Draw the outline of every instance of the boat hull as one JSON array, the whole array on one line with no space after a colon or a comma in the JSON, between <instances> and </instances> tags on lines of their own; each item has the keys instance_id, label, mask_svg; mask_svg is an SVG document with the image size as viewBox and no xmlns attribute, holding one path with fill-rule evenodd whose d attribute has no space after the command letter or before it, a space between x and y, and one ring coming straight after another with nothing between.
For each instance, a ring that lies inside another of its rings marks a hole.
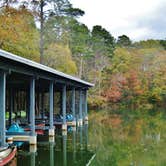
<instances>
[{"instance_id":1,"label":"boat hull","mask_svg":"<svg viewBox=\"0 0 166 166\"><path fill-rule=\"evenodd\" d=\"M15 147L10 147L6 149L4 149L4 150L0 152L0 166L3 166L7 164L11 161L13 161L11 160L15 157L17 150L18 149L14 146Z\"/></svg>"}]
</instances>

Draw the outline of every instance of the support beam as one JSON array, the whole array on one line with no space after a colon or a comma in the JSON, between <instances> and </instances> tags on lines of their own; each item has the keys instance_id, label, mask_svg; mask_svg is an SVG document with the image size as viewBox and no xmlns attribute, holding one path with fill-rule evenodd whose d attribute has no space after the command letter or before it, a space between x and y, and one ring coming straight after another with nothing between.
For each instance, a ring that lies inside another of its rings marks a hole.
<instances>
[{"instance_id":1,"label":"support beam","mask_svg":"<svg viewBox=\"0 0 166 166\"><path fill-rule=\"evenodd\" d=\"M31 132L30 141L30 145L36 145L37 142L35 130L35 78L33 77L31 77L30 82L30 96L29 94L30 98L30 122Z\"/></svg>"},{"instance_id":2,"label":"support beam","mask_svg":"<svg viewBox=\"0 0 166 166\"><path fill-rule=\"evenodd\" d=\"M88 121L88 107L87 98L88 94L86 89L85 91L85 98L84 103L85 101L84 105L85 103L85 116L84 120L87 121Z\"/></svg>"},{"instance_id":3,"label":"support beam","mask_svg":"<svg viewBox=\"0 0 166 166\"><path fill-rule=\"evenodd\" d=\"M10 92L9 90L10 94L9 92L10 97L9 95L10 101L9 99L10 103L9 116L9 126L11 126L12 120L12 114L14 111L14 97L13 88L10 88Z\"/></svg>"},{"instance_id":4,"label":"support beam","mask_svg":"<svg viewBox=\"0 0 166 166\"><path fill-rule=\"evenodd\" d=\"M82 90L79 90L79 126L82 126L83 125L82 114L82 98L83 94L82 96Z\"/></svg>"},{"instance_id":5,"label":"support beam","mask_svg":"<svg viewBox=\"0 0 166 166\"><path fill-rule=\"evenodd\" d=\"M60 104L60 114L63 115L63 110L62 112L63 108L62 109L63 102L63 98L62 100L63 96L62 98L63 94L62 96L62 91L60 91L60 96L59 100Z\"/></svg>"},{"instance_id":6,"label":"support beam","mask_svg":"<svg viewBox=\"0 0 166 166\"><path fill-rule=\"evenodd\" d=\"M30 80L30 117L31 131L31 135L34 136L35 134L35 79L33 76Z\"/></svg>"},{"instance_id":7,"label":"support beam","mask_svg":"<svg viewBox=\"0 0 166 166\"><path fill-rule=\"evenodd\" d=\"M44 101L45 97L44 90L41 95L41 110L42 118L43 120L45 115L44 114Z\"/></svg>"},{"instance_id":8,"label":"support beam","mask_svg":"<svg viewBox=\"0 0 166 166\"><path fill-rule=\"evenodd\" d=\"M64 85L62 89L62 107L63 119L62 130L67 130L66 116L66 85Z\"/></svg>"},{"instance_id":9,"label":"support beam","mask_svg":"<svg viewBox=\"0 0 166 166\"><path fill-rule=\"evenodd\" d=\"M30 88L27 88L26 93L26 117L28 121L29 124L30 122ZM15 108L15 107L14 106L14 108Z\"/></svg>"},{"instance_id":10,"label":"support beam","mask_svg":"<svg viewBox=\"0 0 166 166\"><path fill-rule=\"evenodd\" d=\"M0 147L2 147L2 148L6 146L6 135L5 131L6 133L5 129L6 127L5 118L6 104L5 106L6 102L6 73L4 71L0 71Z\"/></svg>"},{"instance_id":11,"label":"support beam","mask_svg":"<svg viewBox=\"0 0 166 166\"><path fill-rule=\"evenodd\" d=\"M73 126L76 126L76 119L75 106L75 88L72 88L72 114L74 119L73 122Z\"/></svg>"},{"instance_id":12,"label":"support beam","mask_svg":"<svg viewBox=\"0 0 166 166\"><path fill-rule=\"evenodd\" d=\"M53 109L54 105L54 92L53 88L54 84L53 81L50 81L49 90L49 107L50 105L49 118L50 118L49 121L49 127L50 125L49 132L49 136L54 136L55 135L54 130L53 117L53 113L54 107Z\"/></svg>"}]
</instances>

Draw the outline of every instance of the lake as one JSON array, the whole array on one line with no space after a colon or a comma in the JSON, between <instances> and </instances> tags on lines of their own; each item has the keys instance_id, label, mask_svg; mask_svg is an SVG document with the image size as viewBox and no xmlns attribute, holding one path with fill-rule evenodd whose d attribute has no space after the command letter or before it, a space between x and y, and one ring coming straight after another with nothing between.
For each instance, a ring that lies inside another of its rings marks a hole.
<instances>
[{"instance_id":1,"label":"lake","mask_svg":"<svg viewBox=\"0 0 166 166\"><path fill-rule=\"evenodd\" d=\"M62 132L57 132L55 138L55 143L48 142L48 137L41 138L37 146L37 153L30 152L28 147L18 151L17 160L17 166L39 166L37 165L46 166L86 166L89 162L91 166L166 166L166 121L165 117L157 116L150 116L142 118L138 118L128 117L123 118L118 115L110 115L102 113L97 113L90 116L89 124L79 128L75 131L69 131L67 135L62 135Z\"/></svg>"},{"instance_id":2,"label":"lake","mask_svg":"<svg viewBox=\"0 0 166 166\"><path fill-rule=\"evenodd\" d=\"M158 114L154 116L146 115L142 113L138 116L130 115L126 116L116 115L110 115L107 113L99 113L101 112L91 115L91 126L89 129L89 142L93 148L96 148L96 158L92 162L91 166L147 166L166 166L166 116L162 114Z\"/></svg>"},{"instance_id":3,"label":"lake","mask_svg":"<svg viewBox=\"0 0 166 166\"><path fill-rule=\"evenodd\" d=\"M85 125L82 127L77 128L77 130L70 130L67 135L63 135L60 131L56 133L55 140L55 142L49 142L48 140L48 136L43 136L39 138L40 142L38 142L37 147L37 152L33 152L33 147L30 148L26 145L18 151L17 161L17 165L20 166L40 166L74 166L78 165L81 166L85 166L89 161L94 154L94 153L88 144L88 125Z\"/></svg>"}]
</instances>

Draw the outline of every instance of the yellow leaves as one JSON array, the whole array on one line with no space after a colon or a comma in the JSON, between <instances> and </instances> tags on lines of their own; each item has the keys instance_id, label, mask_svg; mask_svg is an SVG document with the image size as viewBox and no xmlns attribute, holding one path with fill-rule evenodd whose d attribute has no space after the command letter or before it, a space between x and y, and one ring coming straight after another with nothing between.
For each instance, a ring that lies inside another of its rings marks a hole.
<instances>
[{"instance_id":1,"label":"yellow leaves","mask_svg":"<svg viewBox=\"0 0 166 166\"><path fill-rule=\"evenodd\" d=\"M127 72L125 71L129 70L131 61L132 59L132 57L130 53L126 48L122 48L118 47L115 51L114 56L112 60L113 64L112 63L112 68L113 72L115 72L116 74L117 71L122 72Z\"/></svg>"},{"instance_id":2,"label":"yellow leaves","mask_svg":"<svg viewBox=\"0 0 166 166\"><path fill-rule=\"evenodd\" d=\"M44 54L44 58L45 64L56 69L69 74L76 74L77 70L76 64L75 63L72 59L70 49L69 50L68 46L65 46L61 44L57 44L53 43L54 44L50 44Z\"/></svg>"},{"instance_id":3,"label":"yellow leaves","mask_svg":"<svg viewBox=\"0 0 166 166\"><path fill-rule=\"evenodd\" d=\"M33 16L25 9L21 9L17 10L12 8L6 8L1 11L0 16L0 48L11 52L24 57L37 61L39 61L39 51L38 47L39 39L39 34L37 29L36 29Z\"/></svg>"},{"instance_id":4,"label":"yellow leaves","mask_svg":"<svg viewBox=\"0 0 166 166\"><path fill-rule=\"evenodd\" d=\"M105 98L101 96L90 96L92 97L88 98L88 102L91 107L91 109L96 109L103 108L106 102Z\"/></svg>"}]
</instances>

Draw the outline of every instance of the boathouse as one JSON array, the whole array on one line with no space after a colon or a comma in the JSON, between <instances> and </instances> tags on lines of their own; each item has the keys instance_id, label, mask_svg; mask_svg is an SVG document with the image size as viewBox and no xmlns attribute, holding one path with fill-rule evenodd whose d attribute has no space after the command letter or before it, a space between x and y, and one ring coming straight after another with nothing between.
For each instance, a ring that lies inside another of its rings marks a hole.
<instances>
[{"instance_id":1,"label":"boathouse","mask_svg":"<svg viewBox=\"0 0 166 166\"><path fill-rule=\"evenodd\" d=\"M37 116L40 116L40 119L44 119L46 117L47 119L49 135L54 137L54 115L55 109L59 108L59 112L63 117L62 126L62 130L67 130L66 113L67 110L71 111L74 118L73 125L76 125L76 121L80 125L82 125L84 121L88 120L87 111L87 92L89 88L95 86L90 83L80 79L58 71L51 68L27 59L18 56L0 49L0 147L6 146L6 134L7 126L11 125L13 121L13 113L17 114L21 113L21 110L24 110L25 115L24 122L20 122L23 124L25 123L28 124L30 129L28 135L30 139L30 143L36 144L36 139L35 124ZM54 100L59 97L59 106ZM67 102L67 98L69 98L68 103ZM59 94L58 96L55 94ZM20 110L20 112L17 111Z\"/></svg>"}]
</instances>

